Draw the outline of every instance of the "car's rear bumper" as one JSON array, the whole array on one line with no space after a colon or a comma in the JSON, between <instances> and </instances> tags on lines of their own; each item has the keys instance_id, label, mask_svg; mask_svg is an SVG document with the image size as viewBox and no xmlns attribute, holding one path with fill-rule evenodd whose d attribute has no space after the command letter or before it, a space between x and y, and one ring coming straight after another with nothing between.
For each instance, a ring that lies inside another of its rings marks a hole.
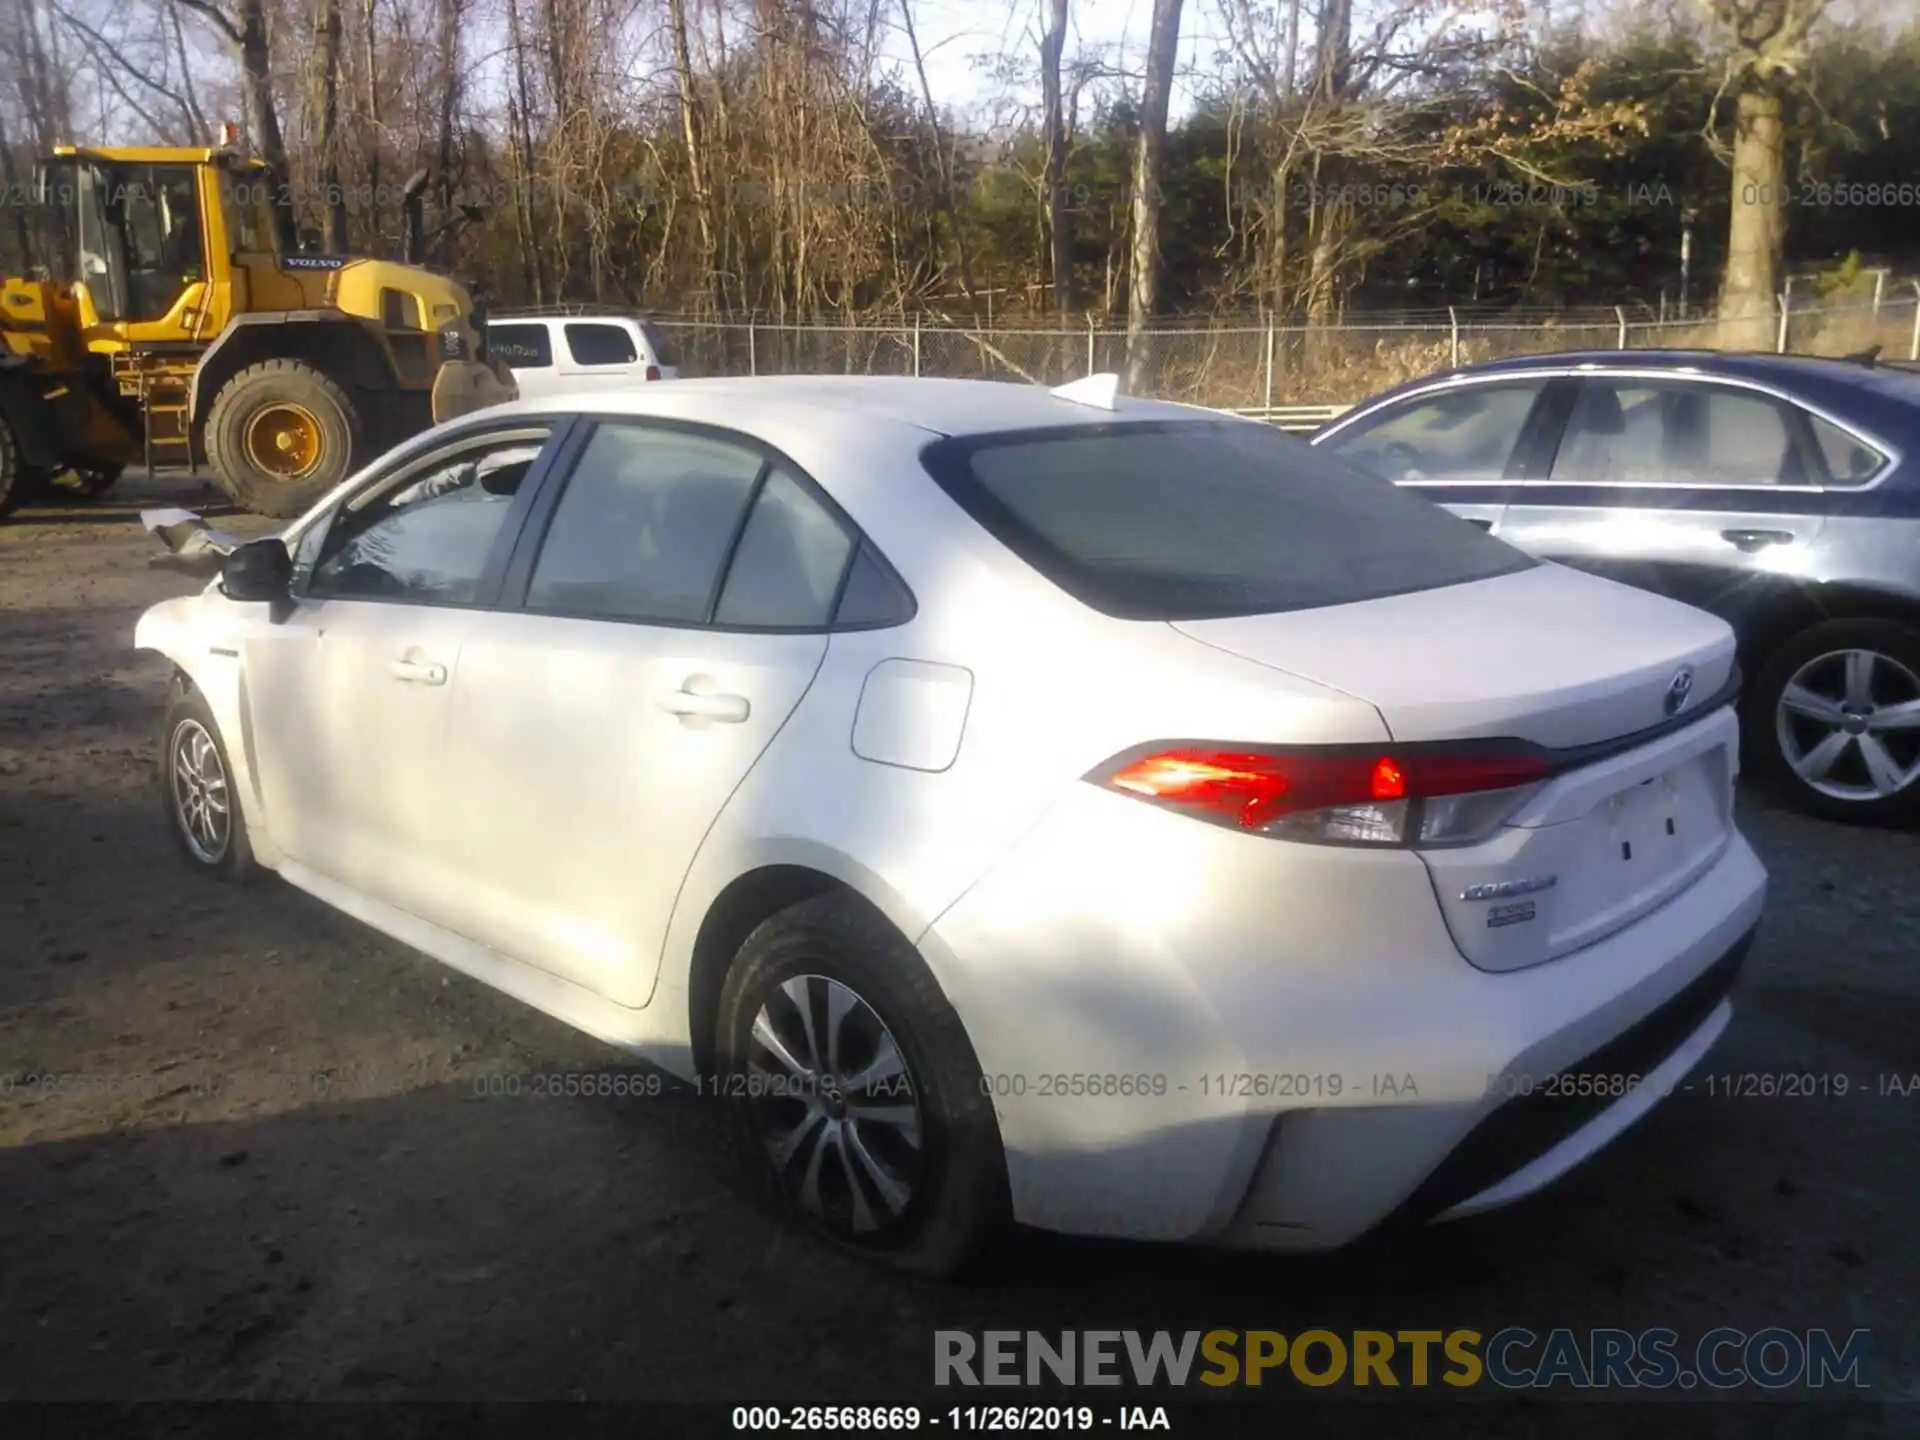
<instances>
[{"instance_id":1,"label":"car's rear bumper","mask_svg":"<svg viewBox=\"0 0 1920 1440\"><path fill-rule=\"evenodd\" d=\"M1428 1137L1419 1150L1433 1169L1380 1223L1381 1229L1463 1218L1511 1204L1546 1187L1603 1149L1681 1084L1722 1034L1731 1018L1730 992L1754 939L1752 930L1678 993L1597 1050L1553 1074L1526 1075L1510 1070L1497 1082L1490 1111L1471 1106L1437 1107L1426 1115ZM1225 1245L1250 1248L1315 1248L1359 1233L1338 1217L1340 1201L1313 1179L1313 1165L1349 1165L1374 1143L1364 1124L1314 1123L1314 1115L1285 1116L1275 1124L1263 1162L1236 1218L1217 1238ZM1315 1229L1290 1219L1319 1206L1329 1218Z\"/></svg>"},{"instance_id":2,"label":"car's rear bumper","mask_svg":"<svg viewBox=\"0 0 1920 1440\"><path fill-rule=\"evenodd\" d=\"M966 1025L997 1108L1017 1219L1041 1229L1302 1250L1344 1244L1401 1212L1426 1218L1515 1198L1592 1153L1646 1109L1669 1079L1662 1064L1720 1026L1717 968L1756 926L1767 889L1764 869L1737 831L1713 865L1684 891L1615 935L1554 961L1499 975L1470 966L1451 942L1428 876L1415 855L1287 845L1199 824L1084 786L920 937L921 948ZM1562 1108L1508 1103L1566 1088L1552 1077L1603 1066L1622 1075L1620 1096L1572 1093Z\"/></svg>"}]
</instances>

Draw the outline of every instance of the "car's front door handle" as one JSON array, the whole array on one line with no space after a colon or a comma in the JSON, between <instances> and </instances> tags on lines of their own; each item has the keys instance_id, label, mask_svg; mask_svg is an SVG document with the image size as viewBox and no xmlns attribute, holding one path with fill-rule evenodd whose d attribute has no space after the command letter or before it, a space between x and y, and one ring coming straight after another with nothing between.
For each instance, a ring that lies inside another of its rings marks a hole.
<instances>
[{"instance_id":1,"label":"car's front door handle","mask_svg":"<svg viewBox=\"0 0 1920 1440\"><path fill-rule=\"evenodd\" d=\"M1730 529L1721 532L1722 538L1745 553L1755 553L1773 545L1791 544L1795 537L1789 532L1766 530Z\"/></svg>"},{"instance_id":2,"label":"car's front door handle","mask_svg":"<svg viewBox=\"0 0 1920 1440\"><path fill-rule=\"evenodd\" d=\"M1495 522L1491 519L1476 517L1467 517L1470 523L1486 531L1491 531L1494 527Z\"/></svg>"},{"instance_id":3,"label":"car's front door handle","mask_svg":"<svg viewBox=\"0 0 1920 1440\"><path fill-rule=\"evenodd\" d=\"M726 723L739 723L749 719L750 703L745 697L732 694L709 694L695 693L684 689L668 694L659 701L661 708L671 714L685 718L700 718Z\"/></svg>"},{"instance_id":4,"label":"car's front door handle","mask_svg":"<svg viewBox=\"0 0 1920 1440\"><path fill-rule=\"evenodd\" d=\"M437 663L400 659L389 662L389 671L396 678L404 682L438 686L446 683L447 673L446 667Z\"/></svg>"}]
</instances>

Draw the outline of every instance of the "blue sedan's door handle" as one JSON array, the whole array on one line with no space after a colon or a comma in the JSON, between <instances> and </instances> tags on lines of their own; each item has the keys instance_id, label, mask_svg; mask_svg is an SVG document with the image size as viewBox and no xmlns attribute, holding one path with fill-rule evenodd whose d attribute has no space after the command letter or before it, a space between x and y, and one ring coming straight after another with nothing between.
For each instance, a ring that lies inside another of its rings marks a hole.
<instances>
[{"instance_id":1,"label":"blue sedan's door handle","mask_svg":"<svg viewBox=\"0 0 1920 1440\"><path fill-rule=\"evenodd\" d=\"M1791 544L1795 537L1789 532L1764 530L1730 529L1721 532L1722 538L1732 544L1744 553L1755 553L1773 545Z\"/></svg>"}]
</instances>

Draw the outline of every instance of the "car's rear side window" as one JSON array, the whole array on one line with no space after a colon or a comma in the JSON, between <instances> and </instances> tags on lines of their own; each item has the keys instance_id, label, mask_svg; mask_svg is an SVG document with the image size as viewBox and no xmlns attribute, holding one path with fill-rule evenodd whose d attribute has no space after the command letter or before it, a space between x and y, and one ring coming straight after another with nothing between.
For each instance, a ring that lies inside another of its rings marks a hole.
<instances>
[{"instance_id":1,"label":"car's rear side window","mask_svg":"<svg viewBox=\"0 0 1920 1440\"><path fill-rule=\"evenodd\" d=\"M1877 475L1886 465L1887 457L1847 432L1817 416L1808 415L1813 435L1827 473L1825 478L1829 484L1842 487L1862 485Z\"/></svg>"},{"instance_id":2,"label":"car's rear side window","mask_svg":"<svg viewBox=\"0 0 1920 1440\"><path fill-rule=\"evenodd\" d=\"M1179 421L1085 426L937 441L922 454L928 473L983 527L1063 590L1100 612L1128 619L1177 620L1317 608L1473 581L1526 569L1537 562L1425 499L1267 426L1244 422Z\"/></svg>"},{"instance_id":3,"label":"car's rear side window","mask_svg":"<svg viewBox=\"0 0 1920 1440\"><path fill-rule=\"evenodd\" d=\"M706 624L715 591L765 463L759 452L712 437L612 422L597 428L567 481L534 565L525 602L531 611L598 619L675 624Z\"/></svg>"}]
</instances>

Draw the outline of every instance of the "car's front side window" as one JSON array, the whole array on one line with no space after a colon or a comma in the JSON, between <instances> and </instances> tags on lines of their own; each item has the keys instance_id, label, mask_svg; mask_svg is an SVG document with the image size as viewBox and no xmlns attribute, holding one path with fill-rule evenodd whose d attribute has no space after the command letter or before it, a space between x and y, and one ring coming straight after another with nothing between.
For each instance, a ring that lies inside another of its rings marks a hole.
<instances>
[{"instance_id":1,"label":"car's front side window","mask_svg":"<svg viewBox=\"0 0 1920 1440\"><path fill-rule=\"evenodd\" d=\"M517 431L513 436L474 443L411 468L388 484L378 481L358 499L348 501L324 527L325 537L314 542L310 533L296 547L296 562L312 555L303 590L316 598L377 599L448 605L473 604L517 493L541 452L543 440Z\"/></svg>"},{"instance_id":2,"label":"car's front side window","mask_svg":"<svg viewBox=\"0 0 1920 1440\"><path fill-rule=\"evenodd\" d=\"M1368 472L1397 483L1497 482L1501 480L1546 381L1539 380L1478 384L1418 398L1361 421L1327 439L1326 448Z\"/></svg>"}]
</instances>

